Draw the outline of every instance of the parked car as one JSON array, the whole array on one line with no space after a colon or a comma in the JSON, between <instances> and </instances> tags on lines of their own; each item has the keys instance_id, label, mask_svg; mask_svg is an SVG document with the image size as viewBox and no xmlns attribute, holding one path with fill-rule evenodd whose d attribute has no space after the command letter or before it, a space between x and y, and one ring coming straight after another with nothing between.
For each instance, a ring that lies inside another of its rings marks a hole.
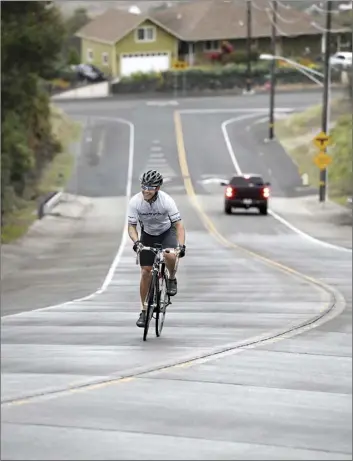
<instances>
[{"instance_id":1,"label":"parked car","mask_svg":"<svg viewBox=\"0 0 353 461\"><path fill-rule=\"evenodd\" d=\"M270 196L270 182L265 182L261 175L255 174L244 174L242 175L237 175L232 177L229 182L222 181L221 184L225 186L224 199L224 210L226 214L232 214L232 208L239 208L248 209L253 207L258 208L261 215L267 215L268 211L268 203Z\"/></svg>"},{"instance_id":2,"label":"parked car","mask_svg":"<svg viewBox=\"0 0 353 461\"><path fill-rule=\"evenodd\" d=\"M91 64L80 64L78 65L73 65L72 68L77 74L78 77L80 81L87 81L91 83L107 81L107 78L101 70L95 66Z\"/></svg>"},{"instance_id":3,"label":"parked car","mask_svg":"<svg viewBox=\"0 0 353 461\"><path fill-rule=\"evenodd\" d=\"M334 67L346 70L347 69L352 66L352 52L336 52L335 54L330 57L330 61L329 61L331 66Z\"/></svg>"}]
</instances>

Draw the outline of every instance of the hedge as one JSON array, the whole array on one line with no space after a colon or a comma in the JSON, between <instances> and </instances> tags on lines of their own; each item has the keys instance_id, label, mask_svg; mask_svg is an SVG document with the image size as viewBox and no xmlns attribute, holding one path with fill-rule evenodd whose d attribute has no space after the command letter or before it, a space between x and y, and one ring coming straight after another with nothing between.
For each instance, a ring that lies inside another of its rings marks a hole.
<instances>
[{"instance_id":1,"label":"hedge","mask_svg":"<svg viewBox=\"0 0 353 461\"><path fill-rule=\"evenodd\" d=\"M246 80L247 76L246 65L229 65L229 66L210 68L192 68L184 70L170 70L159 73L137 73L130 76L121 78L119 82L112 84L111 89L113 94L154 92L167 93L171 93L177 91L188 92L243 89L246 85ZM291 68L276 68L276 84L309 83L310 81L307 77L296 70ZM253 86L261 86L270 80L269 63L259 63L252 66L252 73L251 78Z\"/></svg>"},{"instance_id":2,"label":"hedge","mask_svg":"<svg viewBox=\"0 0 353 461\"><path fill-rule=\"evenodd\" d=\"M352 162L353 158L352 139L352 130L353 128L352 115L348 114L340 117L332 131L332 136L333 144L332 151L333 163L328 169L330 189L331 189L331 196L336 197L343 197L352 196L353 192L353 181Z\"/></svg>"}]
</instances>

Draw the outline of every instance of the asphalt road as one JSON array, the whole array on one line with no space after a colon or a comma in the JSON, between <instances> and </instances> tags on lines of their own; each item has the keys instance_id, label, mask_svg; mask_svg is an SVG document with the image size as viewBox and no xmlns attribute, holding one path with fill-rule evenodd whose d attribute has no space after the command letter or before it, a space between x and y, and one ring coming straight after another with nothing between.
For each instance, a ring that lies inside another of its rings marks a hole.
<instances>
[{"instance_id":1,"label":"asphalt road","mask_svg":"<svg viewBox=\"0 0 353 461\"><path fill-rule=\"evenodd\" d=\"M129 126L114 119L109 120L102 120L98 118L87 116L81 116L76 119L81 122L83 126L83 133L77 151L76 161L74 173L68 185L67 191L71 193L91 197L124 197L126 193L126 174L128 166Z\"/></svg>"},{"instance_id":2,"label":"asphalt road","mask_svg":"<svg viewBox=\"0 0 353 461\"><path fill-rule=\"evenodd\" d=\"M188 114L181 116L181 126L175 125L174 106L152 107L141 102L139 107L122 107L97 102L95 116L121 118L134 123L134 147L133 170L128 173L129 147L123 134L114 141L117 154L108 149L106 165L126 180L133 180L131 193L137 191L139 174L147 165L162 168L168 179L165 190L173 194L181 210L187 229L187 256L179 265L179 293L169 308L162 337L156 339L152 327L147 343L142 342L142 331L135 326L138 312L138 272L129 243L122 247L105 291L89 298L50 309L2 318L2 430L1 459L351 459L351 253L321 246L293 232L271 216L243 215L225 216L222 212L222 189L202 182L209 175L228 175L233 169L220 126L226 119L249 115L249 111L220 114ZM248 148L243 120L232 126L232 144L239 161L257 169L260 164L256 148ZM98 185L85 167L78 167L78 176L90 192L101 195L118 193L114 174L101 166L105 180ZM262 97L237 100L237 105L261 107ZM285 189L280 178L276 178L276 193L280 196L290 195L296 183L294 178L292 190ZM85 116L94 115L94 104L84 103ZM106 121L96 129L109 132L110 122ZM222 101L213 99L209 107L215 109ZM200 108L205 102L183 102ZM276 168L266 160L266 168ZM76 105L73 111L78 114L81 109Z\"/></svg>"}]
</instances>

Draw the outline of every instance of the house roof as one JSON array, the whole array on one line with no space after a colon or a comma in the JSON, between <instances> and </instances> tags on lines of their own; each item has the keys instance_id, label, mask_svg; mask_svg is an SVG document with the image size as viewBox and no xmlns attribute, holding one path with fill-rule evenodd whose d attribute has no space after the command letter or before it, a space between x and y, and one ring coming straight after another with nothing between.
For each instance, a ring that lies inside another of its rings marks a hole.
<instances>
[{"instance_id":1,"label":"house roof","mask_svg":"<svg viewBox=\"0 0 353 461\"><path fill-rule=\"evenodd\" d=\"M173 35L181 39L176 31L171 31L163 24L159 23L158 19L145 14L143 15L134 14L126 11L111 8L95 18L79 30L75 35L77 37L89 39L105 43L113 44L117 42L145 21L149 20Z\"/></svg>"},{"instance_id":2,"label":"house roof","mask_svg":"<svg viewBox=\"0 0 353 461\"><path fill-rule=\"evenodd\" d=\"M189 3L185 3L146 15L137 15L122 10L110 9L94 19L75 34L79 37L99 41L105 43L113 44L120 40L146 20L150 20L181 40L190 41L233 39L246 38L247 34L247 19L246 2L242 0L195 0ZM306 12L293 9L285 9L279 5L277 19L277 36L292 37L303 35L317 35L323 33L313 23L313 18ZM257 0L252 9L252 38L271 37L272 21L272 12L269 0Z\"/></svg>"},{"instance_id":3,"label":"house roof","mask_svg":"<svg viewBox=\"0 0 353 461\"><path fill-rule=\"evenodd\" d=\"M170 30L179 35L185 40L194 41L218 39L224 39L247 38L247 19L246 2L242 0L198 0L156 12L153 16ZM288 10L278 7L277 24L277 36L317 35L322 33L312 24L313 18L305 12L292 9ZM252 37L271 37L272 19L272 11L269 1L258 0L252 8Z\"/></svg>"}]
</instances>

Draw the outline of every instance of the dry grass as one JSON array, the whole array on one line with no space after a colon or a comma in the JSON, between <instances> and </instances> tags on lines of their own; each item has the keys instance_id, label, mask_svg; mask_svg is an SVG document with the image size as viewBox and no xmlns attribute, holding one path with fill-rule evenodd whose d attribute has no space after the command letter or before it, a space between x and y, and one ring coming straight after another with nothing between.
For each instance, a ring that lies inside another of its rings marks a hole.
<instances>
[{"instance_id":1,"label":"dry grass","mask_svg":"<svg viewBox=\"0 0 353 461\"><path fill-rule=\"evenodd\" d=\"M309 184L315 187L319 187L320 171L313 161L315 156L320 151L313 143L314 136L321 132L322 104L312 107L302 113L294 114L283 120L279 120L276 124L276 136L298 167L300 174L307 173L309 180ZM338 99L332 101L330 115L331 123L335 123L340 116L349 113L350 109L348 101ZM344 203L347 197L335 196L330 194L330 185L328 182L328 190L330 197L339 203ZM329 147L328 153L331 151Z\"/></svg>"}]
</instances>

